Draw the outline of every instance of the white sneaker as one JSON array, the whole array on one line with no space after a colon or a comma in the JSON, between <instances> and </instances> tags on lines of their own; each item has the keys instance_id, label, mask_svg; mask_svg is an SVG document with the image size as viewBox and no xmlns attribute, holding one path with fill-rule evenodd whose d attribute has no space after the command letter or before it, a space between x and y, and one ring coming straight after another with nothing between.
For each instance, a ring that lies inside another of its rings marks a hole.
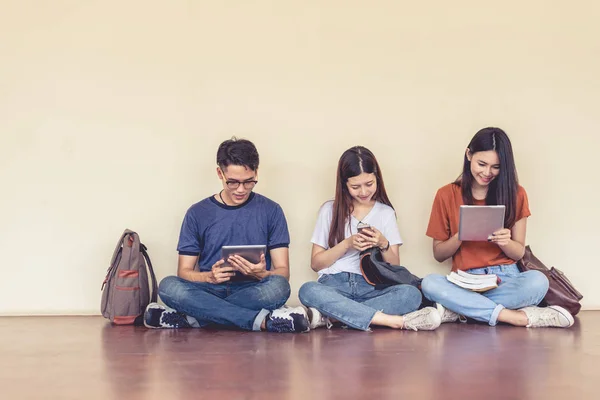
<instances>
[{"instance_id":1,"label":"white sneaker","mask_svg":"<svg viewBox=\"0 0 600 400\"><path fill-rule=\"evenodd\" d=\"M540 327L555 327L566 328L571 327L574 323L574 318L567 310L560 306L538 307L533 306L531 307L526 307L521 309L527 316L529 323L527 327L535 328Z\"/></svg>"},{"instance_id":2,"label":"white sneaker","mask_svg":"<svg viewBox=\"0 0 600 400\"><path fill-rule=\"evenodd\" d=\"M313 307L307 307L308 312L310 325L311 330L321 327L326 326L329 330L333 325L328 317L324 315L317 309Z\"/></svg>"},{"instance_id":3,"label":"white sneaker","mask_svg":"<svg viewBox=\"0 0 600 400\"><path fill-rule=\"evenodd\" d=\"M441 323L452 323L457 321L460 319L461 322L466 322L466 318L461 316L458 314L446 308L440 304L436 302L436 307L438 312L439 312L441 319Z\"/></svg>"},{"instance_id":4,"label":"white sneaker","mask_svg":"<svg viewBox=\"0 0 600 400\"><path fill-rule=\"evenodd\" d=\"M416 331L421 330L434 330L439 327L442 321L440 314L436 308L430 307L425 307L425 308L403 315L404 321L403 329L408 329Z\"/></svg>"}]
</instances>

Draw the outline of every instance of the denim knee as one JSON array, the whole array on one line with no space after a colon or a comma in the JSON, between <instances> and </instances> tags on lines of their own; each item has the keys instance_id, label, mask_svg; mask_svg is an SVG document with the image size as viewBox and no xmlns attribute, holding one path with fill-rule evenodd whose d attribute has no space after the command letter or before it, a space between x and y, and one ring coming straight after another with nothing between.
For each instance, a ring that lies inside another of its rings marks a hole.
<instances>
[{"instance_id":1,"label":"denim knee","mask_svg":"<svg viewBox=\"0 0 600 400\"><path fill-rule=\"evenodd\" d=\"M418 309L421 304L422 300L422 295L420 291L415 287L411 285L395 285L390 293L393 297L393 301L397 306L401 307L405 310L408 309L412 311L406 311L403 313L414 311Z\"/></svg>"},{"instance_id":2,"label":"denim knee","mask_svg":"<svg viewBox=\"0 0 600 400\"><path fill-rule=\"evenodd\" d=\"M433 300L431 296L434 296L441 293L447 281L446 277L438 274L429 274L422 280L421 287L424 296L429 300Z\"/></svg>"},{"instance_id":3,"label":"denim knee","mask_svg":"<svg viewBox=\"0 0 600 400\"><path fill-rule=\"evenodd\" d=\"M271 275L261 281L262 287L261 286L262 300L267 304L272 304L271 308L275 309L284 305L290 297L291 289L289 282L285 277L278 275Z\"/></svg>"},{"instance_id":4,"label":"denim knee","mask_svg":"<svg viewBox=\"0 0 600 400\"><path fill-rule=\"evenodd\" d=\"M158 293L161 297L164 295L171 296L177 291L177 287L181 284L180 278L176 276L168 276L161 280L158 287Z\"/></svg>"},{"instance_id":5,"label":"denim knee","mask_svg":"<svg viewBox=\"0 0 600 400\"><path fill-rule=\"evenodd\" d=\"M526 279L524 280L522 289L524 293L530 294L536 300L535 304L539 304L543 300L547 293L549 287L549 283L548 279L545 274L539 271L535 270L525 272L521 273L521 278L526 276Z\"/></svg>"},{"instance_id":6,"label":"denim knee","mask_svg":"<svg viewBox=\"0 0 600 400\"><path fill-rule=\"evenodd\" d=\"M299 290L298 296L301 303L308 307L314 306L316 301L319 295L319 288L321 284L317 282L311 281L312 282L307 282L303 284Z\"/></svg>"},{"instance_id":7,"label":"denim knee","mask_svg":"<svg viewBox=\"0 0 600 400\"><path fill-rule=\"evenodd\" d=\"M185 285L186 281L176 276L168 276L161 280L159 284L158 290L158 294L161 300L170 307L174 307L173 301L177 302L180 298L184 297L185 289Z\"/></svg>"}]
</instances>

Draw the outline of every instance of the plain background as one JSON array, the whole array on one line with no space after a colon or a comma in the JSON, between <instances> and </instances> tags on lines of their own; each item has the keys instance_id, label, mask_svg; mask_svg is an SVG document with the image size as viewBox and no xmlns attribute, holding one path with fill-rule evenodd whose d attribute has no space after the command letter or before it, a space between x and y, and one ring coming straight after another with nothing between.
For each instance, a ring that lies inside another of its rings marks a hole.
<instances>
[{"instance_id":1,"label":"plain background","mask_svg":"<svg viewBox=\"0 0 600 400\"><path fill-rule=\"evenodd\" d=\"M447 272L450 265L435 262L425 231L435 190L459 176L464 149L476 131L488 125L505 128L513 143L520 180L529 195L532 215L528 223L528 243L545 263L561 268L584 295L584 308L600 308L599 273L597 258L599 221L598 158L600 118L600 4L595 1L435 1L420 3L405 1L160 1L0 0L0 314L99 314L100 286L116 241L125 227L137 230L149 248L159 277L176 273L176 239L187 207L221 189L214 169L217 144L234 135L254 140L262 157L257 191L282 204L291 231L292 304L297 304L297 290L303 282L316 278L309 266L310 238L320 204L333 197L336 162L343 151L354 145L365 145L377 155L405 243L401 250L401 262L418 275Z\"/></svg>"}]
</instances>

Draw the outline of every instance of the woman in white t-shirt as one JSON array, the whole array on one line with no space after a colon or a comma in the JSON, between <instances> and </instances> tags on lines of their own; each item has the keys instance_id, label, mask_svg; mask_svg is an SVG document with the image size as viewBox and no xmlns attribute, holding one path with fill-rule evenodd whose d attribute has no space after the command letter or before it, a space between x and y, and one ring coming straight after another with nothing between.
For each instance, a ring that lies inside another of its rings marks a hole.
<instances>
[{"instance_id":1,"label":"woman in white t-shirt","mask_svg":"<svg viewBox=\"0 0 600 400\"><path fill-rule=\"evenodd\" d=\"M344 152L338 163L335 199L324 204L320 209L312 240L311 268L319 274L318 281L305 283L299 290L300 301L307 307L312 329L338 321L353 328L368 331L371 325L377 325L416 330L432 330L438 327L441 321L437 310L427 307L417 311L422 301L422 295L418 289L410 285L394 285L378 291L365 281L360 270L360 252L375 246L380 248L385 261L399 266L399 246L403 243L397 227L395 212L387 195L379 166L372 152L361 146L355 146ZM371 226L358 233L359 223Z\"/></svg>"}]
</instances>

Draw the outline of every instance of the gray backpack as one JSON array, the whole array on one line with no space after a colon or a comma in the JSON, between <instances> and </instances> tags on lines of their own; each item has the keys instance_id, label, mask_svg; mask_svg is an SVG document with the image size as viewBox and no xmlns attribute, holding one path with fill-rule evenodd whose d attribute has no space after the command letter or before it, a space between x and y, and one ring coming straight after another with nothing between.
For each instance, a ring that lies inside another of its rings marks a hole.
<instances>
[{"instance_id":1,"label":"gray backpack","mask_svg":"<svg viewBox=\"0 0 600 400\"><path fill-rule=\"evenodd\" d=\"M146 306L151 302L157 302L157 282L146 247L141 242L137 233L126 229L119 240L113 255L104 281L101 288L102 292L101 309L102 315L113 323L119 325L143 325L143 316ZM152 290L150 293L148 271L151 278Z\"/></svg>"}]
</instances>

